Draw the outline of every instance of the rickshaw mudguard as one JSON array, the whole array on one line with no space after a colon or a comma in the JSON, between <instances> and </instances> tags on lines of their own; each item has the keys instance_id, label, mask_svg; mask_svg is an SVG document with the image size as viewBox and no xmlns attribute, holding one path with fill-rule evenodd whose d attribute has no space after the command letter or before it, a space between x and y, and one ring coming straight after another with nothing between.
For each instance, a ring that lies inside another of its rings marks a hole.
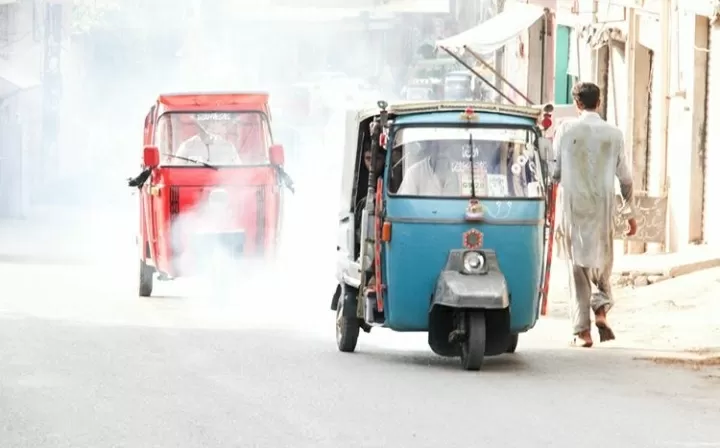
<instances>
[{"instance_id":1,"label":"rickshaw mudguard","mask_svg":"<svg viewBox=\"0 0 720 448\"><path fill-rule=\"evenodd\" d=\"M434 307L439 306L462 309L489 309L496 310L507 309L510 305L507 281L504 275L500 270L494 251L486 250L482 252L485 259L485 265L480 273L466 273L462 272L463 257L467 250L451 250L445 268L440 274L437 281L431 303L431 312Z\"/></svg>"}]
</instances>

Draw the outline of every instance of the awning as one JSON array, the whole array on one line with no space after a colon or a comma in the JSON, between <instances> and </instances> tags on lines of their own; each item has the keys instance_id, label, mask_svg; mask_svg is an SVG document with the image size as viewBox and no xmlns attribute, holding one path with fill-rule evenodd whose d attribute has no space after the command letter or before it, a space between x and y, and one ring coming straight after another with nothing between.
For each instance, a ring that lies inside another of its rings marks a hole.
<instances>
[{"instance_id":1,"label":"awning","mask_svg":"<svg viewBox=\"0 0 720 448\"><path fill-rule=\"evenodd\" d=\"M33 88L41 85L41 80L37 77L26 73L17 66L4 62L0 62L0 97L5 97L19 91Z\"/></svg>"},{"instance_id":2,"label":"awning","mask_svg":"<svg viewBox=\"0 0 720 448\"><path fill-rule=\"evenodd\" d=\"M528 4L514 4L506 8L503 12L480 24L459 34L437 41L435 47L444 47L451 51L458 52L465 46L478 53L486 53L495 51L516 38L524 31L528 29L545 14L544 8L536 5Z\"/></svg>"}]
</instances>

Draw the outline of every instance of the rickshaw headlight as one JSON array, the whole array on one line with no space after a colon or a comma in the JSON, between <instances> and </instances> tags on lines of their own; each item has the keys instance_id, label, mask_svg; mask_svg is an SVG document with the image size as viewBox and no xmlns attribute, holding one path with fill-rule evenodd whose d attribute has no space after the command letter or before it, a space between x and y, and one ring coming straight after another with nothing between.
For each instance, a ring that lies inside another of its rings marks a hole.
<instances>
[{"instance_id":1,"label":"rickshaw headlight","mask_svg":"<svg viewBox=\"0 0 720 448\"><path fill-rule=\"evenodd\" d=\"M468 273L474 274L475 273L479 273L483 268L485 264L485 260L483 255L477 252L471 251L465 253L463 260L464 270Z\"/></svg>"}]
</instances>

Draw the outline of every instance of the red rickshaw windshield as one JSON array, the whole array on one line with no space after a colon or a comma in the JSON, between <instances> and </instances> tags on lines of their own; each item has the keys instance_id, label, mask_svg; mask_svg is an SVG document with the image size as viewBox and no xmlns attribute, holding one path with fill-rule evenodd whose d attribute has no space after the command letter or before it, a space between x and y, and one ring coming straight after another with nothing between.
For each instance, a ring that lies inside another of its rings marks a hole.
<instances>
[{"instance_id":1,"label":"red rickshaw windshield","mask_svg":"<svg viewBox=\"0 0 720 448\"><path fill-rule=\"evenodd\" d=\"M154 140L160 151L162 164L166 166L180 166L197 165L205 163L217 166L236 166L264 164L269 163L268 150L272 143L269 126L266 116L259 112L171 112L163 115L159 120Z\"/></svg>"}]
</instances>

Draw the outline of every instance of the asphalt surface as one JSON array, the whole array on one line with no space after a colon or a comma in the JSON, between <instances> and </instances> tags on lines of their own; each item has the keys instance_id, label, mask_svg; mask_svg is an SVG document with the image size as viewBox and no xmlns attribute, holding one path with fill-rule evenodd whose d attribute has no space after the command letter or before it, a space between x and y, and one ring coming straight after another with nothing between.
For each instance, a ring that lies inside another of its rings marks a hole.
<instances>
[{"instance_id":1,"label":"asphalt surface","mask_svg":"<svg viewBox=\"0 0 720 448\"><path fill-rule=\"evenodd\" d=\"M335 348L332 313L328 309L330 293L283 272L282 280L255 272L243 291L228 285L224 295L198 280L159 285L155 298L141 300L130 290L132 270L83 265L2 264L0 272L0 448L205 447L460 447L483 446L524 447L696 447L720 446L720 381L703 372L636 361L631 353L609 350L580 351L562 347L566 342L542 340L530 333L521 339L518 354L489 359L483 372L471 373L460 371L457 360L437 358L427 348L423 335L401 335L378 331L362 336L356 354L341 354Z\"/></svg>"}]
</instances>

